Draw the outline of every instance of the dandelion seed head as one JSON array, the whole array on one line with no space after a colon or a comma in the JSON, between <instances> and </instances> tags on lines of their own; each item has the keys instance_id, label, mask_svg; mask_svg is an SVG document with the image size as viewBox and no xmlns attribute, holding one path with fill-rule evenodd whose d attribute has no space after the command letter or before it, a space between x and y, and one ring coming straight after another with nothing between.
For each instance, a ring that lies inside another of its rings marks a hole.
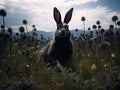
<instances>
[{"instance_id":1,"label":"dandelion seed head","mask_svg":"<svg viewBox=\"0 0 120 90\"><path fill-rule=\"evenodd\" d=\"M97 69L96 64L92 64L91 69L92 71L96 71Z\"/></svg>"},{"instance_id":2,"label":"dandelion seed head","mask_svg":"<svg viewBox=\"0 0 120 90\"><path fill-rule=\"evenodd\" d=\"M113 58L116 57L114 53L111 53L111 57Z\"/></svg>"},{"instance_id":3,"label":"dandelion seed head","mask_svg":"<svg viewBox=\"0 0 120 90\"><path fill-rule=\"evenodd\" d=\"M0 73L2 73L2 70L0 70Z\"/></svg>"},{"instance_id":4,"label":"dandelion seed head","mask_svg":"<svg viewBox=\"0 0 120 90\"><path fill-rule=\"evenodd\" d=\"M104 62L104 60L99 60L102 62Z\"/></svg>"},{"instance_id":5,"label":"dandelion seed head","mask_svg":"<svg viewBox=\"0 0 120 90\"><path fill-rule=\"evenodd\" d=\"M25 66L29 68L30 67L28 64Z\"/></svg>"},{"instance_id":6,"label":"dandelion seed head","mask_svg":"<svg viewBox=\"0 0 120 90\"><path fill-rule=\"evenodd\" d=\"M90 54L88 52L88 57L90 57Z\"/></svg>"},{"instance_id":7,"label":"dandelion seed head","mask_svg":"<svg viewBox=\"0 0 120 90\"><path fill-rule=\"evenodd\" d=\"M104 67L107 67L107 64L104 64Z\"/></svg>"}]
</instances>

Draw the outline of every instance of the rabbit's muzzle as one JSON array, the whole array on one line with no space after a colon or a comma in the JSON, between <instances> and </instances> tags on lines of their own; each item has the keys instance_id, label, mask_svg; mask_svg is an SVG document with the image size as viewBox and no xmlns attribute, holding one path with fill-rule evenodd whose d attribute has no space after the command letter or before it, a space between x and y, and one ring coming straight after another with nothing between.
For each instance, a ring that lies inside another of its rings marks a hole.
<instances>
[{"instance_id":1,"label":"rabbit's muzzle","mask_svg":"<svg viewBox=\"0 0 120 90\"><path fill-rule=\"evenodd\" d=\"M69 37L70 36L70 32L65 30L60 30L58 33L59 38L60 37L64 37L62 38L66 37Z\"/></svg>"},{"instance_id":2,"label":"rabbit's muzzle","mask_svg":"<svg viewBox=\"0 0 120 90\"><path fill-rule=\"evenodd\" d=\"M59 29L58 29L56 33L56 36L59 37L63 38L68 37L70 37L70 33L71 35L70 31L63 28Z\"/></svg>"},{"instance_id":3,"label":"rabbit's muzzle","mask_svg":"<svg viewBox=\"0 0 120 90\"><path fill-rule=\"evenodd\" d=\"M64 37L66 32L64 31L66 30L60 30L59 32L59 36L63 36Z\"/></svg>"}]
</instances>

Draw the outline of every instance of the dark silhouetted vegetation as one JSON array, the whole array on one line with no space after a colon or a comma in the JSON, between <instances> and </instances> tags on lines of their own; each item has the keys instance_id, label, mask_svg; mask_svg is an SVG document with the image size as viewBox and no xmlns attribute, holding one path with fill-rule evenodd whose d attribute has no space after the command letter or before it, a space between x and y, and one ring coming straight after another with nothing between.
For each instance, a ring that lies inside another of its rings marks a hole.
<instances>
[{"instance_id":1,"label":"dark silhouetted vegetation","mask_svg":"<svg viewBox=\"0 0 120 90\"><path fill-rule=\"evenodd\" d=\"M74 35L74 34L70 36L71 40L73 44L73 51L71 68L66 68L66 66L63 67L58 61L58 65L61 69L61 71L59 71L57 66L54 66L51 70L48 66L44 61L40 60L40 55L42 51L40 50L51 40L47 40L41 33L40 38L37 38L37 32L36 34L37 29L35 25L32 25L33 34L31 35L28 34L29 29L28 31L27 25L28 21L24 19L24 20L20 22L24 24L25 25L19 27L17 33L13 35L13 31L11 27L7 28L5 25L5 18L7 14L7 13L4 9L0 9L0 16L2 16L2 23L0 23L0 90L120 90L120 22L119 18L115 15L116 16L111 17L111 22L115 23L115 25L110 25L106 31L102 26L100 26L105 24L101 21L97 20L94 25L88 28L85 33L78 33L79 29L75 29L77 36ZM84 16L82 18L83 24L85 20L86 20ZM85 28L85 23L84 25L84 30Z\"/></svg>"}]
</instances>

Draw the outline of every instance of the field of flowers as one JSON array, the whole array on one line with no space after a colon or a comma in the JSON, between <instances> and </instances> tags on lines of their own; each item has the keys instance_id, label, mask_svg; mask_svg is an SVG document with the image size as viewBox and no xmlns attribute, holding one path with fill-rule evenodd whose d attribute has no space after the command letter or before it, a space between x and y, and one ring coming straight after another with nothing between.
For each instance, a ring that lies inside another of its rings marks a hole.
<instances>
[{"instance_id":1,"label":"field of flowers","mask_svg":"<svg viewBox=\"0 0 120 90\"><path fill-rule=\"evenodd\" d=\"M20 90L120 90L120 22L117 16L116 15L112 17L112 21L116 24L108 26L108 30L104 30L101 25L102 21L101 23L98 19L96 22L96 25L93 25L92 28L89 27L87 32L81 33L83 34L78 33L78 29L75 29L76 33L77 33L78 37L71 35L71 39L73 43L73 51L71 68L67 68L61 66L62 70L61 72L58 71L57 66L56 66L51 69L41 60L40 59L39 61L41 48L45 46L49 41L50 40L45 39L43 35L41 35L41 37L38 41L35 24L31 27L33 27L33 34L28 36L27 20L23 19L23 24L24 25L19 28L19 32L14 35L13 34L12 28L10 28L6 29L4 20L7 13L4 9L0 9L0 16L3 17L3 23L1 24L0 31L0 90L19 90L14 88L21 88ZM84 24L82 25L85 25L85 17L82 17L81 20Z\"/></svg>"}]
</instances>

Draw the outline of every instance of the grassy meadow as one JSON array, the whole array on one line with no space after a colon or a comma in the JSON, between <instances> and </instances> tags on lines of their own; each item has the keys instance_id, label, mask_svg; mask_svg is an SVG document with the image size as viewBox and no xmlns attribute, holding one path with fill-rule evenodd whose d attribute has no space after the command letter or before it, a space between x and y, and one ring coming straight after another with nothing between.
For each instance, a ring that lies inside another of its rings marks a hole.
<instances>
[{"instance_id":1,"label":"grassy meadow","mask_svg":"<svg viewBox=\"0 0 120 90\"><path fill-rule=\"evenodd\" d=\"M0 86L13 83L22 79L29 80L35 85L36 89L37 90L120 90L120 22L117 16L113 16L111 22L116 25L112 25L108 26L108 30L104 30L100 24L103 23L98 20L97 19L96 25L91 26L86 32L82 34L78 33L78 29L75 29L76 32L78 36L77 38L75 35L71 35L71 39L73 43L73 51L71 68L62 67L63 71L61 72L58 71L56 66L50 70L44 62L44 61L40 60L40 56L41 50L49 41L50 40L45 39L43 35L42 34L38 41L35 24L32 26L33 31L33 35L28 35L27 20L23 20L22 24L24 25L17 29L20 31L14 35L13 34L12 28L6 28L4 18L5 20L6 12L1 10L0 11L0 16L3 17L3 23L1 23L0 31ZM81 19L82 20L85 24L85 19ZM24 90L28 90L30 89L26 89ZM95 33L93 31L94 29Z\"/></svg>"}]
</instances>

